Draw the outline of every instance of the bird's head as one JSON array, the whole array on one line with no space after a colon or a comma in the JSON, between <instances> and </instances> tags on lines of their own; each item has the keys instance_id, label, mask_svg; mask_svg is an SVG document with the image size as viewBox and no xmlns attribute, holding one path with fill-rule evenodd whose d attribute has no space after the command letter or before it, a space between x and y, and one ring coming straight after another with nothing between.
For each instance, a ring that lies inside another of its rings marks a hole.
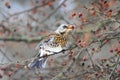
<instances>
[{"instance_id":1,"label":"bird's head","mask_svg":"<svg viewBox=\"0 0 120 80\"><path fill-rule=\"evenodd\" d=\"M75 26L66 24L61 24L55 32L59 34L62 33L60 34L65 33L67 33L75 28L73 27Z\"/></svg>"}]
</instances>

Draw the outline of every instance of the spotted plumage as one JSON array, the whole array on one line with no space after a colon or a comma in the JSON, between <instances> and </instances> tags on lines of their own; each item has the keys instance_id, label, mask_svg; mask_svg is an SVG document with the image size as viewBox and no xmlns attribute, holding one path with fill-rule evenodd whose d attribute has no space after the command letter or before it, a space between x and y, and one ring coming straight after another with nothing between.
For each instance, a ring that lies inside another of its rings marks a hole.
<instances>
[{"instance_id":1,"label":"spotted plumage","mask_svg":"<svg viewBox=\"0 0 120 80\"><path fill-rule=\"evenodd\" d=\"M55 37L55 43L57 43L63 47L67 44L67 35L63 34L56 34Z\"/></svg>"}]
</instances>

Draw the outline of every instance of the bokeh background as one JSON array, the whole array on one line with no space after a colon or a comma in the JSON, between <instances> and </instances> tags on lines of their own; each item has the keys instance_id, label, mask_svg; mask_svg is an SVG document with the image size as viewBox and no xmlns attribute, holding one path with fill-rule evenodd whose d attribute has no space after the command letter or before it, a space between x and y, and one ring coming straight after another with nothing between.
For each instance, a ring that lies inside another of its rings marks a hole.
<instances>
[{"instance_id":1,"label":"bokeh background","mask_svg":"<svg viewBox=\"0 0 120 80\"><path fill-rule=\"evenodd\" d=\"M101 61L102 60L106 60L119 53L120 49L120 0L0 0L0 70L0 76L1 80L92 80L101 80L106 79L107 76L110 76L114 73L105 72L109 74L107 75L107 74L103 77L95 77L97 71L90 72L94 75L87 74L84 77L81 71L86 71L87 67L93 65L92 61L96 64L100 65ZM71 24L75 25L75 30L72 31L69 36L68 47L70 46L72 47L75 43L79 45L78 47L72 50L67 51L63 54L63 53L56 55L50 56L47 63L47 68L42 70L39 69L35 70L30 70L26 68L27 63L31 61L33 57L38 53L35 49L35 48L40 41L46 36L50 33L57 29L59 25L64 23ZM73 62L76 55L81 54L79 53L83 54L80 56L76 58L78 58L76 62ZM97 42L91 45L88 44L97 39L98 43ZM71 66L69 71L66 70L66 67L69 67L69 65L73 66L72 68ZM117 65L115 72L120 69L119 65ZM103 64L108 64L109 62L111 66L113 64L108 61ZM60 73L64 71L66 71L64 76ZM84 48L87 48L88 52L84 52ZM106 41L104 40L109 41L105 43L100 47L102 43ZM70 51L72 51L73 54L71 59ZM119 76L118 76L114 79L119 80L120 78ZM90 55L87 55L89 51ZM116 74L120 75L120 72ZM103 69L103 65L102 67L98 66ZM116 56L115 60L115 62L117 58ZM114 68L110 69L110 70L115 69ZM56 77L61 77L57 79ZM112 78L109 80L113 80ZM110 38L109 40L107 39ZM79 75L76 74L78 73Z\"/></svg>"}]
</instances>

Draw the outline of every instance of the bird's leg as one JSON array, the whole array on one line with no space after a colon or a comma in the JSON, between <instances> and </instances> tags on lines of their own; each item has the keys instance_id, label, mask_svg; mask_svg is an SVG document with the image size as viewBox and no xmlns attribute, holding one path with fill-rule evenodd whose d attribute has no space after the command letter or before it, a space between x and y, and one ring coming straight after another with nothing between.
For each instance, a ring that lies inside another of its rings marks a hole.
<instances>
[{"instance_id":1,"label":"bird's leg","mask_svg":"<svg viewBox=\"0 0 120 80\"><path fill-rule=\"evenodd\" d=\"M67 49L63 49L61 52L64 54L66 50Z\"/></svg>"}]
</instances>

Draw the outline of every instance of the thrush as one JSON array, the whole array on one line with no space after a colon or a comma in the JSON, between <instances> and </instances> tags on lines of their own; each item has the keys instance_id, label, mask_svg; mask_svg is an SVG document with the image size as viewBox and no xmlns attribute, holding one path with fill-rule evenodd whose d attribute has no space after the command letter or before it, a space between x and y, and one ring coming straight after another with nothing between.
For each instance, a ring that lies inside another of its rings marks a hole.
<instances>
[{"instance_id":1,"label":"thrush","mask_svg":"<svg viewBox=\"0 0 120 80\"><path fill-rule=\"evenodd\" d=\"M29 64L28 65L29 68L45 68L46 62L47 57L40 58L42 57L40 56L48 55L61 52L66 45L67 45L68 37L68 32L74 29L74 26L72 25L65 24L61 24L57 29L57 30L50 34L49 34L48 38L41 41L36 48L40 51L39 52L37 58L35 59Z\"/></svg>"}]
</instances>

